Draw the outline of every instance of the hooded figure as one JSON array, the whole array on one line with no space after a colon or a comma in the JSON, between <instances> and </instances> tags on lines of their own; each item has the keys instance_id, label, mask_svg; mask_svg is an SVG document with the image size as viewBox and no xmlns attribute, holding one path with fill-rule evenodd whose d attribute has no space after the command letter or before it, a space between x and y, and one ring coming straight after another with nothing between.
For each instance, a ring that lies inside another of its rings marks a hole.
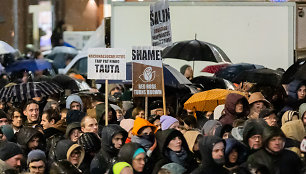
<instances>
[{"instance_id":1,"label":"hooded figure","mask_svg":"<svg viewBox=\"0 0 306 174\"><path fill-rule=\"evenodd\" d=\"M195 155L196 159L198 162L198 164L201 159L199 148L199 142L202 137L203 137L200 133L199 131L191 130L184 132L184 137L186 140L190 151Z\"/></svg>"},{"instance_id":2,"label":"hooded figure","mask_svg":"<svg viewBox=\"0 0 306 174\"><path fill-rule=\"evenodd\" d=\"M83 103L80 97L80 96L73 94L69 96L68 96L66 100L66 107L67 109L71 109L71 104L74 102L76 102L80 104L81 110L79 111L83 111Z\"/></svg>"},{"instance_id":3,"label":"hooded figure","mask_svg":"<svg viewBox=\"0 0 306 174\"><path fill-rule=\"evenodd\" d=\"M245 146L235 139L233 138L229 138L224 141L226 141L225 156L225 168L231 171L237 170L238 166L247 160L247 155L248 155L246 146Z\"/></svg>"},{"instance_id":4,"label":"hooded figure","mask_svg":"<svg viewBox=\"0 0 306 174\"><path fill-rule=\"evenodd\" d=\"M157 140L157 148L154 150L152 158L152 163L149 164L155 164L154 169L152 173L154 174L158 173L159 169L164 165L168 163L174 162L179 164L185 168L186 170L187 168L187 173L190 173L193 169L197 167L197 163L193 154L189 149L188 145L184 137L181 132L175 129L168 129L163 131L157 132L156 138ZM170 144L173 141L177 140L178 137L180 140L181 147L179 151L175 151L171 149Z\"/></svg>"},{"instance_id":5,"label":"hooded figure","mask_svg":"<svg viewBox=\"0 0 306 174\"><path fill-rule=\"evenodd\" d=\"M265 98L261 92L255 92L251 94L248 100L250 107L250 113L248 117L248 118L257 119L261 110L266 108L270 108L271 105L269 101L265 99ZM262 105L257 105L260 104Z\"/></svg>"},{"instance_id":6,"label":"hooded figure","mask_svg":"<svg viewBox=\"0 0 306 174\"><path fill-rule=\"evenodd\" d=\"M288 122L295 120L298 120L299 119L299 115L298 112L290 110L289 110L287 111L283 114L283 115L281 120L282 124L283 125Z\"/></svg>"},{"instance_id":7,"label":"hooded figure","mask_svg":"<svg viewBox=\"0 0 306 174\"><path fill-rule=\"evenodd\" d=\"M123 136L122 140L122 144L123 146L127 137L127 132L122 128L118 125L112 124L108 124L110 125L105 126L102 131L102 140L103 140L101 145L102 147L99 152L95 156L92 161L90 166L90 170L91 174L100 173L105 173L115 162L120 149L115 148L113 143L112 140L113 139L115 135L120 134Z\"/></svg>"},{"instance_id":8,"label":"hooded figure","mask_svg":"<svg viewBox=\"0 0 306 174\"><path fill-rule=\"evenodd\" d=\"M260 150L250 155L247 161L249 165L249 167L254 168L263 168L271 174L278 173L276 174L300 173L302 166L301 160L299 158L294 152L284 149L285 141L285 136L281 129L277 127L265 127L263 134L263 149Z\"/></svg>"},{"instance_id":9,"label":"hooded figure","mask_svg":"<svg viewBox=\"0 0 306 174\"><path fill-rule=\"evenodd\" d=\"M222 159L218 160L215 160L212 155L213 151L215 145L221 142L222 142L225 148L225 141L219 137L215 136L204 136L199 145L202 159L202 165L198 168L193 171L192 174L225 174L229 173L226 169L222 167L222 166L224 162L224 155L223 157L223 161Z\"/></svg>"},{"instance_id":10,"label":"hooded figure","mask_svg":"<svg viewBox=\"0 0 306 174\"><path fill-rule=\"evenodd\" d=\"M258 150L262 147L262 137L264 126L264 122L261 120L250 120L245 123L245 124L243 132L243 142L249 150L249 154L253 153ZM257 136L254 143L249 140L250 139L254 136Z\"/></svg>"},{"instance_id":11,"label":"hooded figure","mask_svg":"<svg viewBox=\"0 0 306 174\"><path fill-rule=\"evenodd\" d=\"M240 94L232 93L226 97L225 106L224 111L225 109L225 115L221 116L220 121L222 124L223 125L228 124L232 125L234 121L235 120L239 118L242 119L247 119L247 117L249 114L249 104L246 98ZM242 109L240 113L238 113L236 107L238 104L242 104Z\"/></svg>"},{"instance_id":12,"label":"hooded figure","mask_svg":"<svg viewBox=\"0 0 306 174\"><path fill-rule=\"evenodd\" d=\"M284 133L286 136L286 142L285 147L288 148L286 147L292 148L290 147L295 147L299 148L300 146L301 141L303 140L306 134L303 123L301 120L294 120L289 122L288 122L283 125L282 126L281 128Z\"/></svg>"},{"instance_id":13,"label":"hooded figure","mask_svg":"<svg viewBox=\"0 0 306 174\"><path fill-rule=\"evenodd\" d=\"M73 164L78 168L81 164L83 160L85 155L85 151L84 150L80 145L76 144L72 144L67 151L66 158L69 161ZM76 164L75 165L73 161L75 157L73 157L77 155L78 156ZM77 152L79 153L76 153Z\"/></svg>"},{"instance_id":14,"label":"hooded figure","mask_svg":"<svg viewBox=\"0 0 306 174\"><path fill-rule=\"evenodd\" d=\"M217 128L222 126L221 122L216 120L208 120L204 125L201 131L202 134L205 135L215 135L215 132Z\"/></svg>"}]
</instances>

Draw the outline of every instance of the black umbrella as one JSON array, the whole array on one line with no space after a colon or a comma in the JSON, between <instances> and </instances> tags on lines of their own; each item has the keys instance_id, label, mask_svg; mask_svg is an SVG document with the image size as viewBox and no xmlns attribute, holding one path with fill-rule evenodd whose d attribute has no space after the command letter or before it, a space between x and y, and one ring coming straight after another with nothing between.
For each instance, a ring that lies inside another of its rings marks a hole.
<instances>
[{"instance_id":1,"label":"black umbrella","mask_svg":"<svg viewBox=\"0 0 306 174\"><path fill-rule=\"evenodd\" d=\"M306 74L305 76L306 68L306 58L302 59L300 59L288 68L284 74L282 78L282 84L288 84L295 79L304 80L306 80Z\"/></svg>"},{"instance_id":2,"label":"black umbrella","mask_svg":"<svg viewBox=\"0 0 306 174\"><path fill-rule=\"evenodd\" d=\"M277 86L280 84L282 76L283 73L279 71L266 68L261 68L263 69L256 69L248 70L244 71L238 75L238 76L233 79L233 82L237 83L244 82L249 82L253 83L269 85L273 86Z\"/></svg>"},{"instance_id":3,"label":"black umbrella","mask_svg":"<svg viewBox=\"0 0 306 174\"><path fill-rule=\"evenodd\" d=\"M68 89L72 91L70 92L78 92L79 90L79 85L78 87L76 80L68 76L63 74L59 74L52 78L52 81L56 83L65 90Z\"/></svg>"},{"instance_id":4,"label":"black umbrella","mask_svg":"<svg viewBox=\"0 0 306 174\"><path fill-rule=\"evenodd\" d=\"M230 89L228 88L234 89L234 86L228 81L222 78L215 77L203 76L199 76L194 78L190 81L195 85L200 85L200 86L203 90L204 91L218 88L221 89Z\"/></svg>"},{"instance_id":5,"label":"black umbrella","mask_svg":"<svg viewBox=\"0 0 306 174\"><path fill-rule=\"evenodd\" d=\"M10 85L1 89L0 92L0 100L6 102L10 101L13 102L18 102L37 97L43 97L58 93L65 91L60 87L54 83L42 82L28 82L26 83L17 84L13 85Z\"/></svg>"},{"instance_id":6,"label":"black umbrella","mask_svg":"<svg viewBox=\"0 0 306 174\"><path fill-rule=\"evenodd\" d=\"M176 42L171 46L165 48L162 53L162 57L165 58L173 58L180 59L188 61L202 61L223 62L231 62L230 60L224 52L217 46L210 43L205 42L201 41L194 39L196 40L190 40L178 42Z\"/></svg>"}]
</instances>

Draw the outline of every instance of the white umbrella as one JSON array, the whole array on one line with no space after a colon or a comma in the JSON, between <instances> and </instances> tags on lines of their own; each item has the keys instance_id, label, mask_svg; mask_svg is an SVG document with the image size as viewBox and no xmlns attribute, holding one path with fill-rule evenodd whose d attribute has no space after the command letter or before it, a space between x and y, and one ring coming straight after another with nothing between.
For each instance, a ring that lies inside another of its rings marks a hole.
<instances>
[{"instance_id":1,"label":"white umbrella","mask_svg":"<svg viewBox=\"0 0 306 174\"><path fill-rule=\"evenodd\" d=\"M4 54L13 53L17 51L11 46L5 42L0 40L0 54Z\"/></svg>"}]
</instances>

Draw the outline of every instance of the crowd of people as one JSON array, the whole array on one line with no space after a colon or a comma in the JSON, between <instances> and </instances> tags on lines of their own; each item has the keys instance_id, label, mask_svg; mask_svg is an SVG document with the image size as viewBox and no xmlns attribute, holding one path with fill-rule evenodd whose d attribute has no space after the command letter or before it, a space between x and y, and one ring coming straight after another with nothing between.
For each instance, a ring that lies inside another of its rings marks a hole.
<instances>
[{"instance_id":1,"label":"crowd of people","mask_svg":"<svg viewBox=\"0 0 306 174\"><path fill-rule=\"evenodd\" d=\"M138 173L149 174L220 174L227 173L294 174L305 173L306 133L306 81L294 80L285 88L281 87L271 93L267 88L253 87L239 88L245 95L231 93L226 97L225 104L217 106L213 112L204 112L193 110L188 110L178 107L176 112L172 111L176 106L167 105L165 114L161 99L149 103L147 119L145 116L144 101L138 98L132 98L132 92L122 84L111 85L109 95L115 98L115 102L110 102L106 113L104 97L100 92L88 95L80 93L71 94L61 100L59 95L30 99L22 103L0 102L0 173L23 173L48 174L69 173L99 174L103 173L126 174ZM186 66L180 70L185 75L192 79L192 69ZM108 120L108 125L104 125L106 116ZM281 96L278 90L284 90Z\"/></svg>"}]
</instances>

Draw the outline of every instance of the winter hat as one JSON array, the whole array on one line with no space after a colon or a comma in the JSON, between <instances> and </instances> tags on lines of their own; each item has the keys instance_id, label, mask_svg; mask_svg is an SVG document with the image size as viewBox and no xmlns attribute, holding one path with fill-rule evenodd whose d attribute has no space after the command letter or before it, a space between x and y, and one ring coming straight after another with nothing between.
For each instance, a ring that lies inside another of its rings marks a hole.
<instances>
[{"instance_id":1,"label":"winter hat","mask_svg":"<svg viewBox=\"0 0 306 174\"><path fill-rule=\"evenodd\" d=\"M17 155L22 154L22 150L21 149L16 143L10 142L3 142L3 143L0 147L0 159L4 161L5 161Z\"/></svg>"},{"instance_id":2,"label":"winter hat","mask_svg":"<svg viewBox=\"0 0 306 174\"><path fill-rule=\"evenodd\" d=\"M114 164L113 169L113 173L116 174L120 174L122 170L126 167L128 167L132 168L132 167L129 163L125 162L118 162Z\"/></svg>"},{"instance_id":3,"label":"winter hat","mask_svg":"<svg viewBox=\"0 0 306 174\"><path fill-rule=\"evenodd\" d=\"M267 100L265 98L261 92L255 92L251 94L248 100L248 101L250 105L256 102L262 102L267 106L265 107L270 107L271 103Z\"/></svg>"},{"instance_id":4,"label":"winter hat","mask_svg":"<svg viewBox=\"0 0 306 174\"><path fill-rule=\"evenodd\" d=\"M160 117L161 126L161 130L165 130L169 129L170 126L176 122L179 122L177 119L171 116L164 115Z\"/></svg>"},{"instance_id":5,"label":"winter hat","mask_svg":"<svg viewBox=\"0 0 306 174\"><path fill-rule=\"evenodd\" d=\"M203 135L213 135L213 132L212 131L216 128L220 126L222 126L221 122L220 122L216 120L208 120L204 125L201 132Z\"/></svg>"},{"instance_id":6,"label":"winter hat","mask_svg":"<svg viewBox=\"0 0 306 174\"><path fill-rule=\"evenodd\" d=\"M161 100L157 100L155 101L154 101L151 103L149 108L151 109L149 110L153 110L159 108L163 108L163 102Z\"/></svg>"},{"instance_id":7,"label":"winter hat","mask_svg":"<svg viewBox=\"0 0 306 174\"><path fill-rule=\"evenodd\" d=\"M73 144L72 147L71 145L67 151L67 158L65 159L69 160L71 154L74 150L79 149L81 150L81 153L79 158L79 162L77 166L78 167L79 167L83 160L85 155L85 151L84 150L81 146L77 144Z\"/></svg>"},{"instance_id":8,"label":"winter hat","mask_svg":"<svg viewBox=\"0 0 306 174\"><path fill-rule=\"evenodd\" d=\"M46 157L45 152L44 152L41 150L33 150L29 152L27 160L27 164L30 165L28 164L34 161L40 161L40 160L44 161L45 164L46 162Z\"/></svg>"},{"instance_id":9,"label":"winter hat","mask_svg":"<svg viewBox=\"0 0 306 174\"><path fill-rule=\"evenodd\" d=\"M213 114L214 116L214 120L219 120L219 119L222 115L222 111L224 110L224 106L225 106L223 103L222 105L219 105L214 109Z\"/></svg>"},{"instance_id":10,"label":"winter hat","mask_svg":"<svg viewBox=\"0 0 306 174\"><path fill-rule=\"evenodd\" d=\"M166 164L161 167L162 169L166 169L170 171L171 173L172 174L182 174L186 172L188 170L186 169L182 166L176 163L169 163L167 164Z\"/></svg>"},{"instance_id":11,"label":"winter hat","mask_svg":"<svg viewBox=\"0 0 306 174\"><path fill-rule=\"evenodd\" d=\"M275 114L275 111L272 109L264 109L260 112L259 117L260 118L264 118L272 114Z\"/></svg>"},{"instance_id":12,"label":"winter hat","mask_svg":"<svg viewBox=\"0 0 306 174\"><path fill-rule=\"evenodd\" d=\"M73 129L77 129L81 130L81 127L80 122L72 122L74 123L70 123L67 127L65 135L65 138L69 138L69 136L71 132Z\"/></svg>"},{"instance_id":13,"label":"winter hat","mask_svg":"<svg viewBox=\"0 0 306 174\"><path fill-rule=\"evenodd\" d=\"M152 124L148 121L142 118L139 117L135 119L134 124L132 131L133 135L141 136L139 134L144 127L151 127L154 133L156 133L157 129L157 127L156 126Z\"/></svg>"},{"instance_id":14,"label":"winter hat","mask_svg":"<svg viewBox=\"0 0 306 174\"><path fill-rule=\"evenodd\" d=\"M236 140L241 141L243 140L243 132L244 128L242 126L238 126L238 127L233 128L231 132L231 134Z\"/></svg>"},{"instance_id":15,"label":"winter hat","mask_svg":"<svg viewBox=\"0 0 306 174\"><path fill-rule=\"evenodd\" d=\"M13 128L9 125L2 125L1 128L1 130L6 137L8 141L12 141L14 137L14 133Z\"/></svg>"},{"instance_id":16,"label":"winter hat","mask_svg":"<svg viewBox=\"0 0 306 174\"><path fill-rule=\"evenodd\" d=\"M80 104L81 106L81 110L83 110L83 103L80 97L81 96L75 95L77 94L73 94L69 96L68 96L66 100L66 108L69 109L70 109L70 106L72 102L76 102Z\"/></svg>"},{"instance_id":17,"label":"winter hat","mask_svg":"<svg viewBox=\"0 0 306 174\"><path fill-rule=\"evenodd\" d=\"M184 65L180 68L180 72L184 75L187 68L191 66L190 65L186 65L188 64Z\"/></svg>"},{"instance_id":18,"label":"winter hat","mask_svg":"<svg viewBox=\"0 0 306 174\"><path fill-rule=\"evenodd\" d=\"M250 120L252 121L247 121L245 124L243 131L243 141L247 146L248 144L248 139L254 135L262 135L264 127L263 124L260 123L258 119L258 121L256 120Z\"/></svg>"},{"instance_id":19,"label":"winter hat","mask_svg":"<svg viewBox=\"0 0 306 174\"><path fill-rule=\"evenodd\" d=\"M66 119L67 124L69 124L75 122L82 122L80 121L84 118L82 117L85 117L86 113L76 110L69 110L67 114Z\"/></svg>"},{"instance_id":20,"label":"winter hat","mask_svg":"<svg viewBox=\"0 0 306 174\"><path fill-rule=\"evenodd\" d=\"M101 141L99 137L98 137L96 133L89 132L85 132L87 133L84 133L80 136L78 140L78 144L80 145L84 148L85 152L85 153L89 153L93 152L95 153L99 151L101 147Z\"/></svg>"},{"instance_id":21,"label":"winter hat","mask_svg":"<svg viewBox=\"0 0 306 174\"><path fill-rule=\"evenodd\" d=\"M124 119L120 122L120 126L128 132L133 128L134 124L134 120L132 119Z\"/></svg>"}]
</instances>

